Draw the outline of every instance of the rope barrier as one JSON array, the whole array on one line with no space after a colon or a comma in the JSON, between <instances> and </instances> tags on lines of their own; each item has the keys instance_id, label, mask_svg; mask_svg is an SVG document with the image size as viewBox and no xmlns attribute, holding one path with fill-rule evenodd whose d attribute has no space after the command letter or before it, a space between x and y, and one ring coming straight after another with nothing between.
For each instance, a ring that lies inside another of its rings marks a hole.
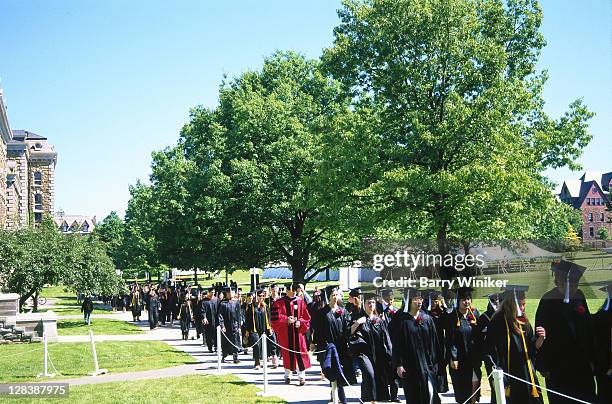
<instances>
[{"instance_id":1,"label":"rope barrier","mask_svg":"<svg viewBox=\"0 0 612 404\"><path fill-rule=\"evenodd\" d=\"M465 400L462 404L466 404L469 403L472 398L481 390L482 386L482 382L481 382L479 387L478 388L469 398ZM493 370L487 377L487 379L493 375Z\"/></svg>"},{"instance_id":2,"label":"rope barrier","mask_svg":"<svg viewBox=\"0 0 612 404\"><path fill-rule=\"evenodd\" d=\"M239 350L248 349L252 348L259 343L259 342L263 337L263 333L260 337L254 344L246 347L239 347L237 346L230 340L229 339L225 333L226 332L221 331L221 333L230 344Z\"/></svg>"},{"instance_id":3,"label":"rope barrier","mask_svg":"<svg viewBox=\"0 0 612 404\"><path fill-rule=\"evenodd\" d=\"M308 352L295 351L288 348L282 346L272 340L269 341L280 348L292 353L299 354L303 354L307 355L310 353ZM312 354L317 354L326 352L326 350L322 350L318 351L313 351Z\"/></svg>"},{"instance_id":4,"label":"rope barrier","mask_svg":"<svg viewBox=\"0 0 612 404\"><path fill-rule=\"evenodd\" d=\"M51 365L51 366L57 375L62 376L63 376L56 368L53 363L51 359L50 354L51 353L47 352L48 357L47 357L49 362Z\"/></svg>"},{"instance_id":5,"label":"rope barrier","mask_svg":"<svg viewBox=\"0 0 612 404\"><path fill-rule=\"evenodd\" d=\"M585 404L591 404L591 403L564 394L541 386L537 385L525 380L519 378L504 371L503 373L507 376L514 379L530 385L540 389L544 391L549 392L574 401Z\"/></svg>"}]
</instances>

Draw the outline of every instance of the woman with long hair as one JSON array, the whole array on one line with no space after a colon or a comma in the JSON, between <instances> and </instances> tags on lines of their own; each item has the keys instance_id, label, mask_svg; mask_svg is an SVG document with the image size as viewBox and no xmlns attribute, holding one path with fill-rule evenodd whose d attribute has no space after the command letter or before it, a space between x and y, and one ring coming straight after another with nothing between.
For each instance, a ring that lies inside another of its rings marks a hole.
<instances>
[{"instance_id":1,"label":"woman with long hair","mask_svg":"<svg viewBox=\"0 0 612 404\"><path fill-rule=\"evenodd\" d=\"M353 321L350 329L351 335L349 342L351 352L355 358L362 374L361 397L362 402L388 401L397 399L397 388L393 398L390 394L388 381L393 379L393 372L391 364L391 358L392 350L391 341L386 322L377 314L376 309L377 302L376 295L368 295L365 299L365 310L363 311L360 303L355 305L352 317L356 317L356 313L363 314Z\"/></svg>"},{"instance_id":2,"label":"woman with long hair","mask_svg":"<svg viewBox=\"0 0 612 404\"><path fill-rule=\"evenodd\" d=\"M193 320L193 316L191 304L191 300L189 294L183 293L180 299L181 303L179 307L179 312L177 317L180 323L181 331L183 340L188 340L190 327Z\"/></svg>"},{"instance_id":3,"label":"woman with long hair","mask_svg":"<svg viewBox=\"0 0 612 404\"><path fill-rule=\"evenodd\" d=\"M531 383L532 385L527 384L512 378L506 377L504 381L506 401L509 404L539 404L543 403L541 390L533 386L539 384L533 362L537 351L543 344L546 334L544 328L537 326L535 333L525 313L525 296L528 286L507 286L504 292L500 309L494 314L489 324L485 350L486 354L490 355L497 367L501 368L504 372Z\"/></svg>"}]
</instances>

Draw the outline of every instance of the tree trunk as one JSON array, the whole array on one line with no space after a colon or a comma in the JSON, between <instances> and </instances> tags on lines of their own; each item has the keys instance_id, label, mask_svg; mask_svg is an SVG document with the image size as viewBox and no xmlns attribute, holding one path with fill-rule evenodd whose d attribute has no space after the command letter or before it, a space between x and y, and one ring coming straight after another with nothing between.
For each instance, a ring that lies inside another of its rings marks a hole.
<instances>
[{"instance_id":1,"label":"tree trunk","mask_svg":"<svg viewBox=\"0 0 612 404\"><path fill-rule=\"evenodd\" d=\"M23 306L29 298L33 296L36 291L37 290L31 290L31 291L20 297L19 304L19 311L22 312L23 312Z\"/></svg>"},{"instance_id":2,"label":"tree trunk","mask_svg":"<svg viewBox=\"0 0 612 404\"><path fill-rule=\"evenodd\" d=\"M38 291L34 294L33 299L33 312L38 312L38 301L39 293Z\"/></svg>"}]
</instances>

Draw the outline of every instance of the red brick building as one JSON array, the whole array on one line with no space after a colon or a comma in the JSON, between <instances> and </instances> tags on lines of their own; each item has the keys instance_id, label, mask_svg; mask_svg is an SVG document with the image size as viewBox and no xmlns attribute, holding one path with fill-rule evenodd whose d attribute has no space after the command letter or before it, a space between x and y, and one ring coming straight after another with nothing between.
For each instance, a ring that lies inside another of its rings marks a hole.
<instances>
[{"instance_id":1,"label":"red brick building","mask_svg":"<svg viewBox=\"0 0 612 404\"><path fill-rule=\"evenodd\" d=\"M560 200L571 205L582 212L583 223L580 235L583 241L593 242L600 239L600 229L605 227L608 231L608 235L612 235L612 212L607 211L607 207L611 196L610 191L612 187L612 172L604 173L594 173L586 172L577 180L568 180L563 183L559 196Z\"/></svg>"}]
</instances>

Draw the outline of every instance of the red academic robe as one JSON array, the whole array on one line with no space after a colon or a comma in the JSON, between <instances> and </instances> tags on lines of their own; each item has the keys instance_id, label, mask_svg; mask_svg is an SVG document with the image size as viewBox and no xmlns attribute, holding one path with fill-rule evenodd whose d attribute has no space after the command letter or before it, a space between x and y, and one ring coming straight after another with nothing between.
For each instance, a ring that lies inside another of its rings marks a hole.
<instances>
[{"instance_id":1,"label":"red academic robe","mask_svg":"<svg viewBox=\"0 0 612 404\"><path fill-rule=\"evenodd\" d=\"M278 344L293 351L302 352L302 354L296 354L281 348L284 368L292 370L304 370L311 367L305 335L310 326L310 315L308 311L307 306L303 300L297 297L291 298L285 296L275 301L272 306L271 313L271 323L277 338ZM294 324L289 325L287 321L289 316L296 317L300 324L298 329Z\"/></svg>"}]
</instances>

